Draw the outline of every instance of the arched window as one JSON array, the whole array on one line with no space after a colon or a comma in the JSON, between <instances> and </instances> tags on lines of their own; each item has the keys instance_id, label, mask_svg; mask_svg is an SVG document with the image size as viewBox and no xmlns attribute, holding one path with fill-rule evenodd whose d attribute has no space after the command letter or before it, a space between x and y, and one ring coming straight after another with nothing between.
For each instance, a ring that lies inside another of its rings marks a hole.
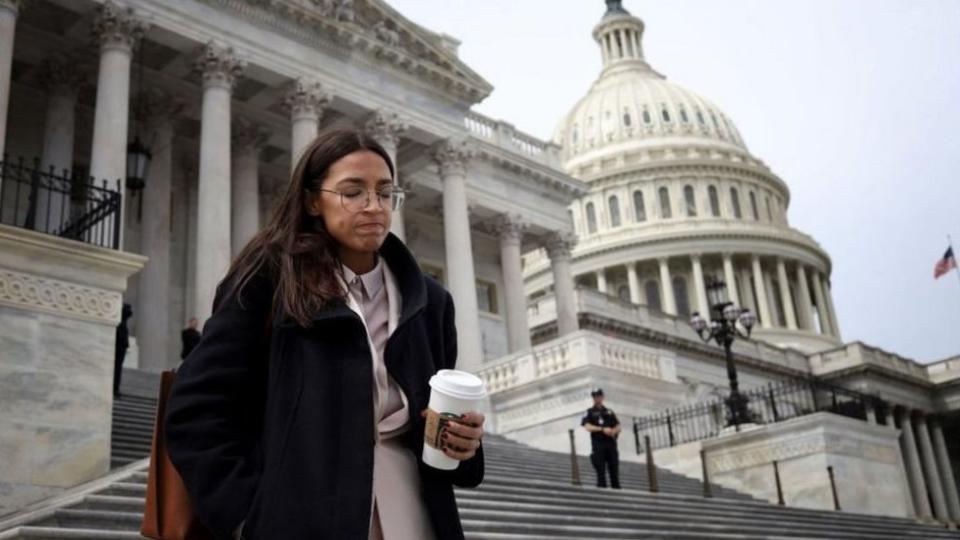
<instances>
[{"instance_id":1,"label":"arched window","mask_svg":"<svg viewBox=\"0 0 960 540\"><path fill-rule=\"evenodd\" d=\"M630 127L632 123L631 115L630 114L629 109L624 109L623 118L623 123L625 127Z\"/></svg>"},{"instance_id":2,"label":"arched window","mask_svg":"<svg viewBox=\"0 0 960 540\"><path fill-rule=\"evenodd\" d=\"M640 190L636 190L633 194L633 200L635 212L635 218L636 222L642 222L646 220L646 216L643 192Z\"/></svg>"},{"instance_id":3,"label":"arched window","mask_svg":"<svg viewBox=\"0 0 960 540\"><path fill-rule=\"evenodd\" d=\"M578 124L574 124L571 135L571 140L572 144L576 144L578 140Z\"/></svg>"},{"instance_id":4,"label":"arched window","mask_svg":"<svg viewBox=\"0 0 960 540\"><path fill-rule=\"evenodd\" d=\"M694 190L692 186L688 185L684 187L684 196L686 211L687 216L692 217L697 217L697 212L696 203Z\"/></svg>"},{"instance_id":5,"label":"arched window","mask_svg":"<svg viewBox=\"0 0 960 540\"><path fill-rule=\"evenodd\" d=\"M572 209L568 208L567 211L569 222L573 227L575 231L576 228L576 224L574 219L574 215Z\"/></svg>"},{"instance_id":6,"label":"arched window","mask_svg":"<svg viewBox=\"0 0 960 540\"><path fill-rule=\"evenodd\" d=\"M759 214L756 197L755 193L751 191L749 195L753 219L757 221L760 219Z\"/></svg>"},{"instance_id":7,"label":"arched window","mask_svg":"<svg viewBox=\"0 0 960 540\"><path fill-rule=\"evenodd\" d=\"M715 114L713 111L710 111L710 115L712 120L712 122L718 134L721 133L721 130Z\"/></svg>"},{"instance_id":8,"label":"arched window","mask_svg":"<svg viewBox=\"0 0 960 540\"><path fill-rule=\"evenodd\" d=\"M587 227L588 233L592 234L597 232L597 225L596 214L593 202L588 202L585 207L587 222Z\"/></svg>"},{"instance_id":9,"label":"arched window","mask_svg":"<svg viewBox=\"0 0 960 540\"><path fill-rule=\"evenodd\" d=\"M672 214L670 201L669 192L667 187L660 187L658 191L658 195L660 206L660 210L661 218L668 219L672 217Z\"/></svg>"},{"instance_id":10,"label":"arched window","mask_svg":"<svg viewBox=\"0 0 960 540\"><path fill-rule=\"evenodd\" d=\"M680 117L683 124L688 124L689 122L689 117L685 108L683 105L680 105L679 108Z\"/></svg>"},{"instance_id":11,"label":"arched window","mask_svg":"<svg viewBox=\"0 0 960 540\"><path fill-rule=\"evenodd\" d=\"M642 118L644 123L649 125L652 121L649 111L645 106L642 112Z\"/></svg>"},{"instance_id":12,"label":"arched window","mask_svg":"<svg viewBox=\"0 0 960 540\"><path fill-rule=\"evenodd\" d=\"M661 114L663 121L668 123L672 121L671 116L666 106L664 105L661 110Z\"/></svg>"},{"instance_id":13,"label":"arched window","mask_svg":"<svg viewBox=\"0 0 960 540\"><path fill-rule=\"evenodd\" d=\"M629 285L620 285L618 288L617 295L619 299L629 303L631 299L630 296Z\"/></svg>"},{"instance_id":14,"label":"arched window","mask_svg":"<svg viewBox=\"0 0 960 540\"><path fill-rule=\"evenodd\" d=\"M697 108L696 113L696 114L698 121L701 126L705 126L705 120L701 110Z\"/></svg>"},{"instance_id":15,"label":"arched window","mask_svg":"<svg viewBox=\"0 0 960 540\"><path fill-rule=\"evenodd\" d=\"M773 215L771 207L770 198L768 195L765 199L766 212L768 217L768 221L773 222Z\"/></svg>"},{"instance_id":16,"label":"arched window","mask_svg":"<svg viewBox=\"0 0 960 540\"><path fill-rule=\"evenodd\" d=\"M618 199L614 194L608 198L608 203L610 219L610 223L611 227L619 227L621 224L621 217Z\"/></svg>"},{"instance_id":17,"label":"arched window","mask_svg":"<svg viewBox=\"0 0 960 540\"><path fill-rule=\"evenodd\" d=\"M646 305L651 309L658 311L663 311L660 294L660 288L658 282L654 280L649 280L644 284L644 288L646 300Z\"/></svg>"},{"instance_id":18,"label":"arched window","mask_svg":"<svg viewBox=\"0 0 960 540\"><path fill-rule=\"evenodd\" d=\"M672 283L677 310L677 315L685 319L689 318L691 314L688 292L686 280L680 276L675 276L672 281Z\"/></svg>"},{"instance_id":19,"label":"arched window","mask_svg":"<svg viewBox=\"0 0 960 540\"><path fill-rule=\"evenodd\" d=\"M731 188L730 191L731 202L734 215L735 218L740 219L742 218L742 214L741 209L738 191L736 188Z\"/></svg>"},{"instance_id":20,"label":"arched window","mask_svg":"<svg viewBox=\"0 0 960 540\"><path fill-rule=\"evenodd\" d=\"M714 217L720 217L720 206L717 188L712 185L708 187L708 193L711 215Z\"/></svg>"}]
</instances>

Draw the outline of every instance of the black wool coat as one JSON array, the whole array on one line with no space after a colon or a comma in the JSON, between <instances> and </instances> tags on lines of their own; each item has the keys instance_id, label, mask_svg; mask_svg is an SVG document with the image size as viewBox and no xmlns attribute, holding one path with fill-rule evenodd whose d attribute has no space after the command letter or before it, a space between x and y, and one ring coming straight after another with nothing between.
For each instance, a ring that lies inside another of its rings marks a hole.
<instances>
[{"instance_id":1,"label":"black wool coat","mask_svg":"<svg viewBox=\"0 0 960 540\"><path fill-rule=\"evenodd\" d=\"M268 325L274 288L270 276L256 275L238 295L221 286L214 304L214 314L205 324L201 341L182 364L169 399L165 425L168 453L188 489L196 515L218 538L227 540L242 521L244 538L255 540L365 539L368 535L373 489L374 446L373 377L371 352L361 319L341 300L314 314L312 327L304 328L278 316ZM398 326L385 345L385 366L408 397L412 427L403 437L403 444L418 457L422 499L438 540L464 538L452 486L475 487L483 480L483 449L453 471L440 471L424 465L419 458L423 445L424 421L418 413L427 406L430 390L427 380L439 369L454 368L457 351L452 297L436 282L422 273L412 255L397 238L390 234L379 253L394 274L403 299Z\"/></svg>"}]
</instances>

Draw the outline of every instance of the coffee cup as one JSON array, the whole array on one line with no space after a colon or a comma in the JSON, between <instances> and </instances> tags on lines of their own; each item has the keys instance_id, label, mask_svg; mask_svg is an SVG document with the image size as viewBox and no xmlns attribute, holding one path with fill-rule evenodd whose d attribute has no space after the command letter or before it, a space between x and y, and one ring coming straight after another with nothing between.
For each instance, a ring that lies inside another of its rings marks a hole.
<instances>
[{"instance_id":1,"label":"coffee cup","mask_svg":"<svg viewBox=\"0 0 960 540\"><path fill-rule=\"evenodd\" d=\"M444 369L438 371L429 381L431 392L428 407L422 457L424 463L437 469L452 470L457 468L459 461L445 455L442 451L442 434L447 423L452 420L458 420L462 414L477 410L482 401L486 396L486 390L483 381L473 374L463 371Z\"/></svg>"}]
</instances>

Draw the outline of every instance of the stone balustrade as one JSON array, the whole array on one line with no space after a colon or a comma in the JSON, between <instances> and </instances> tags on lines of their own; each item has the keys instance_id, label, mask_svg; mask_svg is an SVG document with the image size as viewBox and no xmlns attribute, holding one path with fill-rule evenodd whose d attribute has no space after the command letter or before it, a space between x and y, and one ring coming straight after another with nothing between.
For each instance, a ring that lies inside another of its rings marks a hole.
<instances>
[{"instance_id":1,"label":"stone balustrade","mask_svg":"<svg viewBox=\"0 0 960 540\"><path fill-rule=\"evenodd\" d=\"M511 124L490 118L470 110L465 118L464 122L465 126L472 136L482 141L488 142L507 151L516 152L538 163L553 167L560 167L559 157L560 147L550 142L540 140L532 136L516 130Z\"/></svg>"},{"instance_id":2,"label":"stone balustrade","mask_svg":"<svg viewBox=\"0 0 960 540\"><path fill-rule=\"evenodd\" d=\"M676 382L676 374L672 358L662 357L655 349L584 331L578 331L534 347L529 350L506 356L485 365L478 373L491 396L556 374L586 366L597 366L629 374Z\"/></svg>"},{"instance_id":3,"label":"stone balustrade","mask_svg":"<svg viewBox=\"0 0 960 540\"><path fill-rule=\"evenodd\" d=\"M960 356L955 356L941 361L926 365L926 369L929 379L935 383L941 383L954 380L960 378Z\"/></svg>"},{"instance_id":4,"label":"stone balustrade","mask_svg":"<svg viewBox=\"0 0 960 540\"><path fill-rule=\"evenodd\" d=\"M914 361L865 344L857 341L847 344L842 347L810 355L809 360L813 374L820 375L864 365L871 365L883 368L917 380L926 381L930 380L928 368ZM955 361L953 376L957 376L960 369L960 361ZM944 371L949 370L945 366Z\"/></svg>"}]
</instances>

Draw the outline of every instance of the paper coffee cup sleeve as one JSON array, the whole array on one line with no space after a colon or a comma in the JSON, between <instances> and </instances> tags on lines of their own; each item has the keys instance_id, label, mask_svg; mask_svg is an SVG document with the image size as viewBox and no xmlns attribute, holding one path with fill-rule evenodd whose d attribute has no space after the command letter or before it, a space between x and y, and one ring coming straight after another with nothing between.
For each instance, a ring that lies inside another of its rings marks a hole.
<instances>
[{"instance_id":1,"label":"paper coffee cup sleeve","mask_svg":"<svg viewBox=\"0 0 960 540\"><path fill-rule=\"evenodd\" d=\"M445 427L450 420L458 420L460 416L450 413L439 413L431 409L427 409L426 421L424 435L424 443L428 446L437 450L442 450L442 436Z\"/></svg>"}]
</instances>

